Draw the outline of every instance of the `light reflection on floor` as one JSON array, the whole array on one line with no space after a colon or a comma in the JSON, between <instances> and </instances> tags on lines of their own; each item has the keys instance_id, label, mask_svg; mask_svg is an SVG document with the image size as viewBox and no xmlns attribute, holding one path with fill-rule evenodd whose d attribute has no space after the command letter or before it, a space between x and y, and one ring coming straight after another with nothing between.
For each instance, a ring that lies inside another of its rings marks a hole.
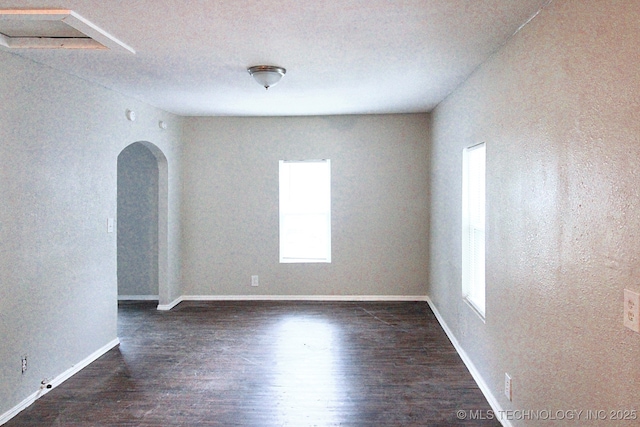
<instances>
[{"instance_id":1,"label":"light reflection on floor","mask_svg":"<svg viewBox=\"0 0 640 427\"><path fill-rule=\"evenodd\" d=\"M278 398L277 407L278 421L285 426L318 425L338 425L340 414L338 406L344 403L345 399L339 364L340 341L339 336L340 331L333 325L325 320L306 316L283 319L276 327L276 339L274 343L276 366L272 385L274 394Z\"/></svg>"}]
</instances>

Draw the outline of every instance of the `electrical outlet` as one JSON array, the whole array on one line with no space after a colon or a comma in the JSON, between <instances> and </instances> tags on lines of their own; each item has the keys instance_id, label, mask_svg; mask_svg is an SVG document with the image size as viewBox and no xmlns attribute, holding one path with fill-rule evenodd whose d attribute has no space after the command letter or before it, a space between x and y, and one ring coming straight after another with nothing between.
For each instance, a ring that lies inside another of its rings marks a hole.
<instances>
[{"instance_id":1,"label":"electrical outlet","mask_svg":"<svg viewBox=\"0 0 640 427\"><path fill-rule=\"evenodd\" d=\"M504 390L505 396L507 397L509 401L512 401L512 379L508 373L505 373Z\"/></svg>"},{"instance_id":2,"label":"electrical outlet","mask_svg":"<svg viewBox=\"0 0 640 427\"><path fill-rule=\"evenodd\" d=\"M626 289L624 291L624 326L636 332L640 333L640 294Z\"/></svg>"},{"instance_id":3,"label":"electrical outlet","mask_svg":"<svg viewBox=\"0 0 640 427\"><path fill-rule=\"evenodd\" d=\"M21 358L21 373L24 374L26 373L27 369L27 357L26 355Z\"/></svg>"},{"instance_id":4,"label":"electrical outlet","mask_svg":"<svg viewBox=\"0 0 640 427\"><path fill-rule=\"evenodd\" d=\"M255 287L259 286L259 276L257 275L252 275L251 278L251 286Z\"/></svg>"}]
</instances>

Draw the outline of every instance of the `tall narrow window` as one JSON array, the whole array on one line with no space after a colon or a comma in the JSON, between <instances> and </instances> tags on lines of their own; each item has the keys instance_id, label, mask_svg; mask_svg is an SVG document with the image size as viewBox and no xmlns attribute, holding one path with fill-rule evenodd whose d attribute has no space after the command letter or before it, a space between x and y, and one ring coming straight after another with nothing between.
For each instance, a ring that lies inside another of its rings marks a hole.
<instances>
[{"instance_id":1,"label":"tall narrow window","mask_svg":"<svg viewBox=\"0 0 640 427\"><path fill-rule=\"evenodd\" d=\"M280 245L280 263L331 263L331 184L330 159L323 160L289 161L280 161L279 168Z\"/></svg>"},{"instance_id":2,"label":"tall narrow window","mask_svg":"<svg viewBox=\"0 0 640 427\"><path fill-rule=\"evenodd\" d=\"M484 319L485 313L485 175L486 153L485 144L481 143L465 149L463 153L462 228L462 289L463 297Z\"/></svg>"}]
</instances>

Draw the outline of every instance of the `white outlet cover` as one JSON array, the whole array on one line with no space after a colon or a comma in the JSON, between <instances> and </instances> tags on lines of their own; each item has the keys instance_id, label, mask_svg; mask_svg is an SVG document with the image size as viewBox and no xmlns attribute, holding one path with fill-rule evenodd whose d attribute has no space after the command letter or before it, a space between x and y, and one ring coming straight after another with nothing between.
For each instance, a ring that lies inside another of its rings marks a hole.
<instances>
[{"instance_id":1,"label":"white outlet cover","mask_svg":"<svg viewBox=\"0 0 640 427\"><path fill-rule=\"evenodd\" d=\"M624 326L636 332L640 333L640 294L626 289L624 291Z\"/></svg>"},{"instance_id":2,"label":"white outlet cover","mask_svg":"<svg viewBox=\"0 0 640 427\"><path fill-rule=\"evenodd\" d=\"M505 377L504 390L505 396L509 399L507 400L512 401L512 379L509 374L505 373Z\"/></svg>"}]
</instances>

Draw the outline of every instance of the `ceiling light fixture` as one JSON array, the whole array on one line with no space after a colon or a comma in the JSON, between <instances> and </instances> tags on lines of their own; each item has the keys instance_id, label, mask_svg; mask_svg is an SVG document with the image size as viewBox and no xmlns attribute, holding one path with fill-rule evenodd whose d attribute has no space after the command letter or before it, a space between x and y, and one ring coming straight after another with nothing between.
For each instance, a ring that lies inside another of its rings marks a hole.
<instances>
[{"instance_id":1,"label":"ceiling light fixture","mask_svg":"<svg viewBox=\"0 0 640 427\"><path fill-rule=\"evenodd\" d=\"M247 70L252 77L262 86L267 90L279 82L286 72L286 69L281 67L265 65L251 66Z\"/></svg>"}]
</instances>

